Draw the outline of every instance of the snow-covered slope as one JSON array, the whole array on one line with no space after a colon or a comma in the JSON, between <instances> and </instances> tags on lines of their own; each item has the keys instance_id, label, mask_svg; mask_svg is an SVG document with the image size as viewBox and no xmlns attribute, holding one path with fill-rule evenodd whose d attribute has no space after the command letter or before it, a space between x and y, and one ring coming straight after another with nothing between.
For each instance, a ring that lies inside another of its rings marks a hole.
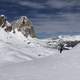
<instances>
[{"instance_id":1,"label":"snow-covered slope","mask_svg":"<svg viewBox=\"0 0 80 80\"><path fill-rule=\"evenodd\" d=\"M17 29L15 34L11 32L5 32L4 29L0 29L0 63L7 62L7 61L10 62L17 62L15 63L24 61L29 60L33 60L34 59L43 57L51 55L53 53L53 49L51 52L51 49L43 47L44 46L43 41L40 41L42 40L35 38L31 38L29 35L28 38L24 37L21 32L18 32Z\"/></svg>"},{"instance_id":2,"label":"snow-covered slope","mask_svg":"<svg viewBox=\"0 0 80 80\"><path fill-rule=\"evenodd\" d=\"M80 44L79 44L75 47L70 50L64 50L61 55L56 49L47 48L47 46L46 42L50 41L52 39L43 39L31 38L29 35L28 38L24 37L21 32L18 32L17 29L15 34L11 32L6 32L2 29L0 29L0 80L80 80ZM54 41L58 42L59 39L55 40Z\"/></svg>"},{"instance_id":3,"label":"snow-covered slope","mask_svg":"<svg viewBox=\"0 0 80 80\"><path fill-rule=\"evenodd\" d=\"M10 62L14 62L18 63L19 62L23 62L29 60L33 60L39 58L40 58L54 54L58 51L50 48L57 48L58 42L59 44L60 39L65 40L64 37L60 37L59 35L59 38L55 40L49 39L45 39L31 38L29 35L27 39L25 36L24 37L22 33L16 30L16 31L15 35L13 32L5 32L4 29L0 29L0 63ZM67 37L69 38L65 37L67 41L69 39L73 40L76 39L71 36ZM48 45L47 42L50 42ZM79 36L78 39L79 41Z\"/></svg>"},{"instance_id":4,"label":"snow-covered slope","mask_svg":"<svg viewBox=\"0 0 80 80\"><path fill-rule=\"evenodd\" d=\"M54 54L51 56L35 60L29 61L27 63L27 61L23 63L12 64L8 64L2 67L0 67L0 79L3 80L80 80L80 43L77 47L76 45L76 48L74 48L71 50L65 51L61 54L55 53L57 54Z\"/></svg>"}]
</instances>

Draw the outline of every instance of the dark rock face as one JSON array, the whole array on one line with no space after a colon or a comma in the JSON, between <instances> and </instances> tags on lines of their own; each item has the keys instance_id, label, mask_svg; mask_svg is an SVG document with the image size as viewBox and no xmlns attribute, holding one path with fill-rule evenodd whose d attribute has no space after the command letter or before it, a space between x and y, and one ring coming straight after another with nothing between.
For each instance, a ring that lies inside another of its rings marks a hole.
<instances>
[{"instance_id":1,"label":"dark rock face","mask_svg":"<svg viewBox=\"0 0 80 80\"><path fill-rule=\"evenodd\" d=\"M27 28L24 30L25 34L23 35L27 37L29 33L29 35L33 38L34 37L36 37L35 32L33 27L30 28L32 29L27 29Z\"/></svg>"},{"instance_id":2,"label":"dark rock face","mask_svg":"<svg viewBox=\"0 0 80 80\"><path fill-rule=\"evenodd\" d=\"M10 26L8 27L6 27L5 30L7 32L11 32L12 31L12 27Z\"/></svg>"},{"instance_id":3,"label":"dark rock face","mask_svg":"<svg viewBox=\"0 0 80 80\"><path fill-rule=\"evenodd\" d=\"M8 22L5 18L5 16L0 16L0 27L1 25L2 29L3 27L6 32L11 32L12 30L14 34L15 33L15 29L16 29L21 32L22 32L23 35L27 37L28 37L29 34L32 38L36 37L34 29L32 25L32 23L26 16L22 16L17 20L16 20L11 23Z\"/></svg>"},{"instance_id":4,"label":"dark rock face","mask_svg":"<svg viewBox=\"0 0 80 80\"><path fill-rule=\"evenodd\" d=\"M71 41L63 41L62 39L62 42L60 42L56 40L52 40L47 42L47 47L50 48L58 49L59 51L59 49L63 44L63 50L70 50L71 48L72 46L72 48L76 46L76 45L80 43L80 41L79 40Z\"/></svg>"},{"instance_id":5,"label":"dark rock face","mask_svg":"<svg viewBox=\"0 0 80 80\"><path fill-rule=\"evenodd\" d=\"M67 41L63 43L67 44L66 47L75 47L78 43L79 45L80 41Z\"/></svg>"},{"instance_id":6,"label":"dark rock face","mask_svg":"<svg viewBox=\"0 0 80 80\"><path fill-rule=\"evenodd\" d=\"M2 25L5 19L4 15L3 17L1 16L0 16L0 27Z\"/></svg>"},{"instance_id":7,"label":"dark rock face","mask_svg":"<svg viewBox=\"0 0 80 80\"><path fill-rule=\"evenodd\" d=\"M12 31L12 27L10 23L7 21L5 16L4 15L0 15L0 26L2 29L3 27L6 32L11 32Z\"/></svg>"},{"instance_id":8,"label":"dark rock face","mask_svg":"<svg viewBox=\"0 0 80 80\"><path fill-rule=\"evenodd\" d=\"M22 32L24 36L28 37L29 34L32 38L35 37L36 37L34 29L32 25L32 23L26 16L22 16L12 24L13 30L14 33L16 28L17 30Z\"/></svg>"}]
</instances>

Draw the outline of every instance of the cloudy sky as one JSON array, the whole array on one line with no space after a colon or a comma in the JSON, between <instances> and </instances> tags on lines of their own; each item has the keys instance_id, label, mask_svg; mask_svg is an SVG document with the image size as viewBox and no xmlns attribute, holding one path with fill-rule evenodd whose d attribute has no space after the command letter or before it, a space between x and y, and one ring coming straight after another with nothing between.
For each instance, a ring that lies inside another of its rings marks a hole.
<instances>
[{"instance_id":1,"label":"cloudy sky","mask_svg":"<svg viewBox=\"0 0 80 80\"><path fill-rule=\"evenodd\" d=\"M37 34L42 37L47 37L45 36L49 37L57 34L59 35L60 34L79 34L80 32L80 0L0 0L0 14L2 14L6 15L8 20L10 21L14 20L23 15L29 16L27 17L32 20L33 24Z\"/></svg>"}]
</instances>

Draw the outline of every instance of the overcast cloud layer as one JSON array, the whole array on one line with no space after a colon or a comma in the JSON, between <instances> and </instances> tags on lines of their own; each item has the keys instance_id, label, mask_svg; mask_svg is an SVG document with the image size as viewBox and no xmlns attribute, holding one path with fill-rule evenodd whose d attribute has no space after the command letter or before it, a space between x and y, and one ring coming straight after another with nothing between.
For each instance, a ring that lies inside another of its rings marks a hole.
<instances>
[{"instance_id":1,"label":"overcast cloud layer","mask_svg":"<svg viewBox=\"0 0 80 80\"><path fill-rule=\"evenodd\" d=\"M80 33L80 1L78 0L0 0L0 14L5 14L8 18L8 19L12 21L12 20L16 19L20 16L25 15L29 17L32 21L34 25L36 32L37 33L44 37L44 36L48 35L46 36L53 36L55 32L56 33L63 33L63 32L65 33L76 34L77 32Z\"/></svg>"}]
</instances>

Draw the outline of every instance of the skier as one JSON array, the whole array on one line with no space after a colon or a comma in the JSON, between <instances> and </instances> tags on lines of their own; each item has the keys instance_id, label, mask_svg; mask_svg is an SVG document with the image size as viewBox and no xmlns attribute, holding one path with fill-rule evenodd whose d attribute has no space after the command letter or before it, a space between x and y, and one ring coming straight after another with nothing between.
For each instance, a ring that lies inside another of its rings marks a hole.
<instances>
[{"instance_id":1,"label":"skier","mask_svg":"<svg viewBox=\"0 0 80 80\"><path fill-rule=\"evenodd\" d=\"M64 48L64 43L62 42L58 44L58 49L60 52L61 54Z\"/></svg>"},{"instance_id":2,"label":"skier","mask_svg":"<svg viewBox=\"0 0 80 80\"><path fill-rule=\"evenodd\" d=\"M60 44L60 52L61 54L64 48L64 44Z\"/></svg>"}]
</instances>

